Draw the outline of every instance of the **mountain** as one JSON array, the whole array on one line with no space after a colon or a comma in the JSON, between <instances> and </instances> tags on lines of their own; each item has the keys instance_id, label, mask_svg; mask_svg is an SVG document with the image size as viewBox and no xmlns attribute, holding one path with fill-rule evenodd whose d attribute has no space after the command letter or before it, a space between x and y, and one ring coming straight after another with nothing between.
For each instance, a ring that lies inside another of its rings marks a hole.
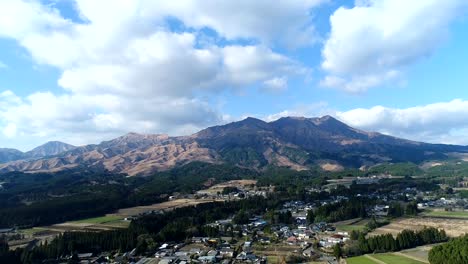
<instances>
[{"instance_id":1,"label":"mountain","mask_svg":"<svg viewBox=\"0 0 468 264\"><path fill-rule=\"evenodd\" d=\"M66 151L76 148L75 146L61 142L57 141L50 141L27 152L23 152L19 150L15 149L7 148L0 148L0 163L3 163L20 160L33 159L42 158L50 156L57 155Z\"/></svg>"},{"instance_id":2,"label":"mountain","mask_svg":"<svg viewBox=\"0 0 468 264\"><path fill-rule=\"evenodd\" d=\"M65 143L57 141L51 141L37 147L32 150L25 153L25 155L29 158L38 158L56 155L69 150L76 148L75 146Z\"/></svg>"},{"instance_id":3,"label":"mountain","mask_svg":"<svg viewBox=\"0 0 468 264\"><path fill-rule=\"evenodd\" d=\"M11 161L19 160L24 158L24 153L18 150L9 148L0 148L0 163L3 163Z\"/></svg>"},{"instance_id":4,"label":"mountain","mask_svg":"<svg viewBox=\"0 0 468 264\"><path fill-rule=\"evenodd\" d=\"M38 159L31 155L28 159L7 162L0 165L0 172L15 171L37 172L44 171L56 171L68 168L78 168L82 167L102 169L117 173L126 173L130 175L144 175L197 161L211 163L227 163L246 168L263 169L269 166L282 166L297 170L304 170L318 166L325 170L339 170L345 167L356 167L367 166L385 162L412 162L419 163L430 160L447 159L451 153L468 153L468 147L452 145L431 144L407 140L372 132L368 132L353 128L330 116L325 116L320 118L284 117L272 122L267 122L253 118L248 118L241 121L207 128L190 136L172 137L165 135L146 135L131 133L99 144L76 147L64 144L48 143L32 153L39 153Z\"/></svg>"}]
</instances>

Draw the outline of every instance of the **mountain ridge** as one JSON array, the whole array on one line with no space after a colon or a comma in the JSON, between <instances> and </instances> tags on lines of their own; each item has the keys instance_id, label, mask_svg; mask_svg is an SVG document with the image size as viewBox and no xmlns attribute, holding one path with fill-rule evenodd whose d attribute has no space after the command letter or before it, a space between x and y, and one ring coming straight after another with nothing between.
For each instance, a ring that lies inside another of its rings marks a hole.
<instances>
[{"instance_id":1,"label":"mountain ridge","mask_svg":"<svg viewBox=\"0 0 468 264\"><path fill-rule=\"evenodd\" d=\"M55 148L51 147L49 151L56 150L53 155L6 162L0 165L0 172L17 171L33 172L56 171L71 168L85 167L96 168L118 173L126 173L130 175L145 175L193 162L224 163L261 170L271 165L287 167L297 170L305 170L318 166L325 170L347 167L361 167L386 162L397 162L408 161L419 163L428 160L446 159L451 152L468 152L468 147L454 145L432 144L402 139L375 132L368 132L354 128L330 116L312 118L300 117L285 117L269 122L250 117L243 120L222 125L209 127L189 136L172 137L165 134L147 134L129 133L114 139L80 147L76 147L66 144Z\"/></svg>"}]
</instances>

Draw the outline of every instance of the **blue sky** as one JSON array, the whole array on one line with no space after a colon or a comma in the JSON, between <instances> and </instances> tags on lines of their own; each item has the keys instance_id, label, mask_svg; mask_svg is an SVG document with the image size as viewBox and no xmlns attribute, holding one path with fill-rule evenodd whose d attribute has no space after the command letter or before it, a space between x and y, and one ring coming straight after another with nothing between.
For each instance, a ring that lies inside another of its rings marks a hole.
<instances>
[{"instance_id":1,"label":"blue sky","mask_svg":"<svg viewBox=\"0 0 468 264\"><path fill-rule=\"evenodd\" d=\"M190 134L205 127L229 122L252 116L269 121L286 115L315 116L330 114L354 127L416 140L438 143L468 144L468 47L468 21L466 0L437 1L371 0L342 1L334 0L272 1L179 1L172 3L167 1L15 0L0 2L0 146L28 150L49 140L60 140L78 145L100 142L131 131L142 133Z\"/></svg>"}]
</instances>

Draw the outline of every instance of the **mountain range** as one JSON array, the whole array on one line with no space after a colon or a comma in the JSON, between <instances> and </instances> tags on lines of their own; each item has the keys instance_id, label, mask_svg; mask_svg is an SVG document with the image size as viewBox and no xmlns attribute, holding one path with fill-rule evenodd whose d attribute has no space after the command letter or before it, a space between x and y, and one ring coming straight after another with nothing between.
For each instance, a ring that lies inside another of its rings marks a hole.
<instances>
[{"instance_id":1,"label":"mountain range","mask_svg":"<svg viewBox=\"0 0 468 264\"><path fill-rule=\"evenodd\" d=\"M130 133L112 140L96 144L77 147L61 142L49 142L26 153L12 149L0 149L0 172L18 171L31 172L58 171L70 168L93 168L131 175L146 175L196 161L219 164L226 163L242 167L261 170L270 166L288 167L295 170L306 170L313 167L319 167L324 170L334 171L349 167L357 168L387 162L408 162L421 163L425 161L447 159L454 153L468 153L468 146L432 144L402 139L374 132L368 132L353 128L330 116L324 116L319 118L285 117L272 122L267 122L250 117L237 122L207 128L189 136L171 137L167 135L153 134L144 135L135 133Z\"/></svg>"}]
</instances>

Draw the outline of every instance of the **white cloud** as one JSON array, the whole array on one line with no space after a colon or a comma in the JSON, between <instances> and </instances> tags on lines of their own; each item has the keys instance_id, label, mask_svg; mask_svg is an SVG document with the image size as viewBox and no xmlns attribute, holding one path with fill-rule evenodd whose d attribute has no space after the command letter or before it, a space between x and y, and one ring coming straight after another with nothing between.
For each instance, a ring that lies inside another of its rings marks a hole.
<instances>
[{"instance_id":1,"label":"white cloud","mask_svg":"<svg viewBox=\"0 0 468 264\"><path fill-rule=\"evenodd\" d=\"M307 74L309 70L296 61L273 51L269 46L274 41L287 38L297 43L283 43L294 47L309 43L313 36L309 10L318 5L322 0L298 1L282 1L274 5L267 1L252 2L248 1L232 2L196 1L175 2L161 1L130 1L124 0L100 1L76 0L76 6L83 23L63 18L53 6L45 6L36 1L8 1L0 3L0 37L14 39L27 50L36 63L54 66L62 72L57 83L64 89L63 93L37 92L22 99L9 90L0 97L0 127L11 136L27 135L47 140L53 138L80 144L130 131L154 133L188 134L205 126L222 122L223 117L218 108L208 104L209 95L227 89L241 89L252 86L281 81ZM231 44L218 46L216 40L207 40L199 30L207 27L212 28L222 37L229 39ZM188 30L171 31L166 21L167 17L175 17L184 23ZM236 44L237 38L257 40L251 45Z\"/></svg>"},{"instance_id":2,"label":"white cloud","mask_svg":"<svg viewBox=\"0 0 468 264\"><path fill-rule=\"evenodd\" d=\"M263 82L264 86L264 90L275 93L284 91L287 89L288 81L286 77L277 77L270 79Z\"/></svg>"},{"instance_id":3,"label":"white cloud","mask_svg":"<svg viewBox=\"0 0 468 264\"><path fill-rule=\"evenodd\" d=\"M372 87L378 86L398 79L408 66L432 54L448 36L449 31L448 26L466 7L466 0L450 0L442 1L436 0L416 1L394 0L362 0L356 2L356 6L352 8L339 7L330 18L331 32L322 50L323 61L322 67L328 75L321 81L322 86L337 88L353 93L363 92Z\"/></svg>"},{"instance_id":4,"label":"white cloud","mask_svg":"<svg viewBox=\"0 0 468 264\"><path fill-rule=\"evenodd\" d=\"M468 100L456 99L448 102L441 102L418 106L405 108L393 108L381 106L376 106L369 108L358 108L345 111L340 111L330 106L325 102L320 102L311 104L297 105L296 107L262 117L259 117L266 121L273 121L283 117L291 116L318 117L326 115L334 116L338 119L352 127L358 128L367 131L373 131L398 137L412 140L433 143L455 144L468 145L468 138L466 138L466 132L468 132Z\"/></svg>"},{"instance_id":5,"label":"white cloud","mask_svg":"<svg viewBox=\"0 0 468 264\"><path fill-rule=\"evenodd\" d=\"M1 61L0 62L0 69L4 69L8 68L8 65Z\"/></svg>"},{"instance_id":6,"label":"white cloud","mask_svg":"<svg viewBox=\"0 0 468 264\"><path fill-rule=\"evenodd\" d=\"M259 39L263 42L268 43L278 41L282 44L292 48L311 44L317 40L314 26L312 24L310 12L312 8L316 7L329 0L278 0L273 3L268 0L259 0L253 1L249 0L227 1L205 0L189 0L185 1L162 1L152 6L154 9L145 10L146 15L154 15L155 12L161 13L172 14L189 26L197 28L209 27L215 30L222 36L228 39Z\"/></svg>"},{"instance_id":7,"label":"white cloud","mask_svg":"<svg viewBox=\"0 0 468 264\"><path fill-rule=\"evenodd\" d=\"M380 106L375 106L371 108L363 108L353 109L348 111L335 113L338 118L348 124L355 127L370 131L376 131L395 136L420 141L425 141L435 143L447 143L468 144L468 139L460 134L468 129L468 101L458 99L447 102L441 102L420 106L405 108L392 108Z\"/></svg>"}]
</instances>

